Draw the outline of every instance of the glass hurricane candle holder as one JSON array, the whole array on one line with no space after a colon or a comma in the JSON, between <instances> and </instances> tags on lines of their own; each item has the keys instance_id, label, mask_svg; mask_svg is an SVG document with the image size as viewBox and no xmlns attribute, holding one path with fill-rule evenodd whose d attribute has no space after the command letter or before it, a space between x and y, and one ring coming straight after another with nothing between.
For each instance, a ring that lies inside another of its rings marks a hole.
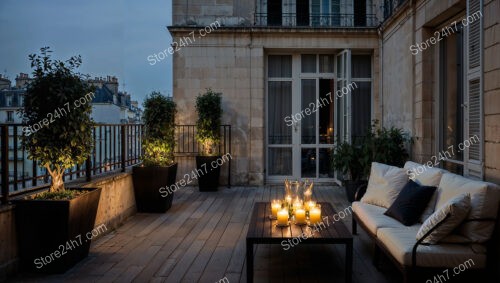
<instances>
[{"instance_id":1,"label":"glass hurricane candle holder","mask_svg":"<svg viewBox=\"0 0 500 283\"><path fill-rule=\"evenodd\" d=\"M303 196L304 202L308 202L312 200L312 192L314 184L314 182L309 182L307 179L304 183Z\"/></svg>"}]
</instances>

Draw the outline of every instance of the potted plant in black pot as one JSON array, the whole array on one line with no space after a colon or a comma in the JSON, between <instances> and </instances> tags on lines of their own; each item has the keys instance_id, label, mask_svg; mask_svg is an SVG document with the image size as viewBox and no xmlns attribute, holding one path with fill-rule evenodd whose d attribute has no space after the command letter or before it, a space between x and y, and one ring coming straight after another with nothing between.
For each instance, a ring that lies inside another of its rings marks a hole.
<instances>
[{"instance_id":1,"label":"potted plant in black pot","mask_svg":"<svg viewBox=\"0 0 500 283\"><path fill-rule=\"evenodd\" d=\"M93 121L90 116L92 108L90 103L74 104L93 90L85 83L82 76L73 71L82 64L80 56L72 57L64 62L51 59L50 48L41 48L40 54L30 55L31 66L34 70L34 81L28 86L24 101L24 108L21 112L23 119L23 146L28 152L28 158L38 161L50 175L50 187L48 191L15 201L16 207L16 221L20 262L22 267L29 270L53 273L64 272L89 254L90 242L84 236L94 228L101 189L93 188L66 189L64 183L64 171L78 164L82 164L90 155L93 143L92 138Z\"/></svg>"},{"instance_id":2,"label":"potted plant in black pot","mask_svg":"<svg viewBox=\"0 0 500 283\"><path fill-rule=\"evenodd\" d=\"M349 202L354 201L355 194L358 187L366 183L366 166L367 162L363 155L370 154L366 152L366 148L364 144L357 144L345 142L341 142L336 147L332 157L332 166L334 170L339 170L342 174L342 184L345 188L347 197Z\"/></svg>"},{"instance_id":3,"label":"potted plant in black pot","mask_svg":"<svg viewBox=\"0 0 500 283\"><path fill-rule=\"evenodd\" d=\"M196 123L197 129L196 138L201 147L200 155L196 156L196 161L198 176L199 191L216 191L219 185L220 170L221 170L220 166L212 166L220 157L217 146L220 141L220 131L222 111L221 102L221 93L217 93L210 89L208 89L205 93L196 97L196 111L198 115L198 119Z\"/></svg>"},{"instance_id":4,"label":"potted plant in black pot","mask_svg":"<svg viewBox=\"0 0 500 283\"><path fill-rule=\"evenodd\" d=\"M162 95L158 92L153 92L148 96L144 102L144 111L143 115L144 129L144 135L142 143L143 153L142 159L143 163L139 166L133 166L133 180L137 209L142 212L155 212L162 213L166 211L171 207L173 198L174 190L170 188L176 182L177 165L174 161L175 133L175 126L176 104L170 99Z\"/></svg>"}]
</instances>

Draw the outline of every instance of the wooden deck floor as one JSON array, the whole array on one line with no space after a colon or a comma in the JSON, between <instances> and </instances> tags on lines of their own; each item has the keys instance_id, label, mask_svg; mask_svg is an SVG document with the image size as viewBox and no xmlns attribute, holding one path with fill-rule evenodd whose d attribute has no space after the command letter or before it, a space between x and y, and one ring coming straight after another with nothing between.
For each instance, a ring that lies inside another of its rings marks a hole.
<instances>
[{"instance_id":1,"label":"wooden deck floor","mask_svg":"<svg viewBox=\"0 0 500 283\"><path fill-rule=\"evenodd\" d=\"M132 217L121 227L93 243L90 256L65 274L47 276L23 274L14 280L18 282L190 282L218 282L225 277L230 282L246 282L245 239L249 224L252 206L257 201L267 201L282 195L282 187L265 186L267 187L248 187L222 188L216 193L199 193L196 187L185 187L176 192L172 208L166 214L145 214L139 213ZM344 246L313 246L300 244L286 251L279 245L259 245L255 251L255 282L344 282ZM367 235L359 228L360 232L354 239L354 267L353 282L401 282L399 272L387 262L382 271L377 271L371 263L372 245ZM343 210L349 206L343 190L339 187L325 186L314 187L315 200L330 202L337 211ZM350 230L351 220L349 215L343 220Z\"/></svg>"}]
</instances>

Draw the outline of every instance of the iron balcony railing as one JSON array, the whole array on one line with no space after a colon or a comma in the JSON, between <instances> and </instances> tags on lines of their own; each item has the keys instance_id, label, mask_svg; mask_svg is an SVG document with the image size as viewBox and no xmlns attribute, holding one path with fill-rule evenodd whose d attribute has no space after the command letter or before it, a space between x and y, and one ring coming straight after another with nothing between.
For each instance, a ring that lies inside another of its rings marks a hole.
<instances>
[{"instance_id":1,"label":"iron balcony railing","mask_svg":"<svg viewBox=\"0 0 500 283\"><path fill-rule=\"evenodd\" d=\"M323 28L348 27L376 27L379 23L375 14L365 14L361 15L357 14L340 14L336 13L328 14L324 13L318 14L310 14L306 15L294 13L282 13L277 15L268 13L255 13L255 26L263 26L270 27L268 26L285 27L300 27Z\"/></svg>"},{"instance_id":2,"label":"iron balcony railing","mask_svg":"<svg viewBox=\"0 0 500 283\"><path fill-rule=\"evenodd\" d=\"M88 182L95 176L110 172L119 171L124 172L127 167L140 163L143 152L142 147L142 141L144 133L144 128L142 124L97 124L92 131L93 147L91 154L84 164L77 165L73 168L67 170L64 176L66 181L81 178L85 178ZM49 176L45 169L41 168L39 162L27 159L27 152L20 145L23 133L21 124L0 124L0 170L1 174L0 183L0 204L7 204L10 198L46 189L49 185ZM176 143L175 156L195 156L201 146L196 142L196 125L175 125ZM231 125L221 125L221 140L218 147L220 154L231 153ZM231 159L229 159L228 170L228 186L230 185Z\"/></svg>"}]
</instances>

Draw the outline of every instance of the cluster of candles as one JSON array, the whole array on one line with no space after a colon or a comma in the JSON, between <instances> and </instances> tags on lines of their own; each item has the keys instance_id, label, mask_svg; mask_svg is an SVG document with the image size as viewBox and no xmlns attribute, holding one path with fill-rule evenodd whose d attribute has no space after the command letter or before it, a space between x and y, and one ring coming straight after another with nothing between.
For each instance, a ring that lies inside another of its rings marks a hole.
<instances>
[{"instance_id":1,"label":"cluster of candles","mask_svg":"<svg viewBox=\"0 0 500 283\"><path fill-rule=\"evenodd\" d=\"M284 201L282 200L273 200L271 204L272 216L273 219L277 219L277 224L281 226L287 226L290 219L293 218L296 225L303 225L309 223L309 225L315 225L321 221L321 206L314 201L310 200L305 202L298 198L297 198L292 202L292 196L286 196Z\"/></svg>"}]
</instances>

